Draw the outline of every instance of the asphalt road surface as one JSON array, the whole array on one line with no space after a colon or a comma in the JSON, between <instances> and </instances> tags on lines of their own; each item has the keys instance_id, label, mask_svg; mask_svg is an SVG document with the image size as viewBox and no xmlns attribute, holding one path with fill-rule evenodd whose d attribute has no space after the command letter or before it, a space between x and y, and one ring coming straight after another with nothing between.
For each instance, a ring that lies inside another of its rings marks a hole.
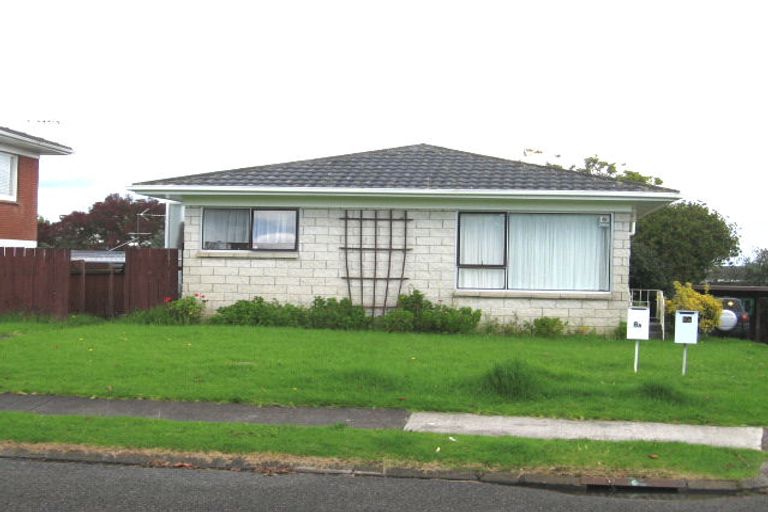
<instances>
[{"instance_id":1,"label":"asphalt road surface","mask_svg":"<svg viewBox=\"0 0 768 512\"><path fill-rule=\"evenodd\" d=\"M299 474L275 476L211 470L168 469L92 464L66 463L0 459L0 511L142 511L146 510L179 511L216 510L257 511L398 511L441 512L481 510L573 512L588 511L687 511L706 512L710 511L751 512L768 510L768 495L694 499L666 498L662 499L589 496L575 496L556 492L488 484L429 480Z\"/></svg>"}]
</instances>

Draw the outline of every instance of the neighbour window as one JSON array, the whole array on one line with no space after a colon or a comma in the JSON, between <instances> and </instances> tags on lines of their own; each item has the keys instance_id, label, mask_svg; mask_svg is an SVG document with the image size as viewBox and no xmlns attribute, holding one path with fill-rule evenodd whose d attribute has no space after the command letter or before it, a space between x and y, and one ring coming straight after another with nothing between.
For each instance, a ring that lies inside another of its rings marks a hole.
<instances>
[{"instance_id":1,"label":"neighbour window","mask_svg":"<svg viewBox=\"0 0 768 512\"><path fill-rule=\"evenodd\" d=\"M298 210L236 209L215 209L205 208L203 219L203 250L297 250Z\"/></svg>"},{"instance_id":2,"label":"neighbour window","mask_svg":"<svg viewBox=\"0 0 768 512\"><path fill-rule=\"evenodd\" d=\"M460 213L459 218L458 288L489 289L581 291L609 291L610 285L611 215L563 214L534 214Z\"/></svg>"},{"instance_id":3,"label":"neighbour window","mask_svg":"<svg viewBox=\"0 0 768 512\"><path fill-rule=\"evenodd\" d=\"M0 153L0 200L6 200L15 201L16 199L17 181L17 160L15 156L7 153Z\"/></svg>"}]
</instances>

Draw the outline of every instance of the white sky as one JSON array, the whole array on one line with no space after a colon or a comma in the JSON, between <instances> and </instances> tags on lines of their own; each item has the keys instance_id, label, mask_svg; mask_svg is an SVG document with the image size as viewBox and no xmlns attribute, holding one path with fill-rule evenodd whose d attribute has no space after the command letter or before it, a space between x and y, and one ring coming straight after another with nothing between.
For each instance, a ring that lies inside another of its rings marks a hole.
<instances>
[{"instance_id":1,"label":"white sky","mask_svg":"<svg viewBox=\"0 0 768 512\"><path fill-rule=\"evenodd\" d=\"M686 199L702 200L739 226L744 251L768 246L768 232L763 225L766 183L763 179L768 117L768 3L757 1L602 1L320 1L182 2L160 1L105 2L10 0L2 3L0 124L73 146L75 155L41 159L40 214L50 219L88 206L112 192L124 192L127 185L144 180L413 144L422 142L495 156L544 163L523 156L523 148L540 148L549 160L571 165L592 154L662 178L667 186L681 190Z\"/></svg>"}]
</instances>

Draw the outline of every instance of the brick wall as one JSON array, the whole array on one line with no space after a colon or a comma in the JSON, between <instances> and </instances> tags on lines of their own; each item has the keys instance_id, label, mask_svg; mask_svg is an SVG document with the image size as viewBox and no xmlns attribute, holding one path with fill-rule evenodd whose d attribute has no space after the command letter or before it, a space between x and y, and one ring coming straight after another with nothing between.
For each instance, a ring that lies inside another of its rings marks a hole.
<instances>
[{"instance_id":1,"label":"brick wall","mask_svg":"<svg viewBox=\"0 0 768 512\"><path fill-rule=\"evenodd\" d=\"M39 173L37 159L22 156L18 156L17 195L15 202L4 201L0 200L0 239L28 240L37 241L37 209Z\"/></svg>"},{"instance_id":2,"label":"brick wall","mask_svg":"<svg viewBox=\"0 0 768 512\"><path fill-rule=\"evenodd\" d=\"M200 251L201 208L185 208L184 294L203 293L207 296L209 312L238 300L261 296L269 300L307 304L316 296L346 298L351 287L354 303L373 301L373 281L365 281L361 295L359 281L348 282L342 278L350 265L350 274L359 275L360 266L359 253L355 252L347 264L344 258L344 211L340 209L302 209L299 215L299 253L230 252L225 258L215 251ZM625 314L629 299L628 281L630 215L622 213L614 215L613 268L613 292L592 294L529 294L509 291L475 292L456 290L456 210L408 210L407 245L411 250L407 252L403 293L416 289L421 290L432 301L455 306L469 306L484 310L484 318L495 318L502 322L531 320L543 316L561 317L573 327L584 326L602 332L616 327ZM370 276L375 262L378 276L385 276L388 270L398 276L402 267L402 253L393 253L391 262L372 252L363 253L363 271ZM404 233L403 223L395 223L392 228L393 246L397 246ZM374 240L372 223L363 228L362 241L364 246L370 246ZM386 284L377 280L376 303L382 304ZM351 221L350 239L360 242L359 227ZM388 226L382 223L378 233L381 241L389 238ZM392 281L387 292L391 303L396 294L397 281Z\"/></svg>"}]
</instances>

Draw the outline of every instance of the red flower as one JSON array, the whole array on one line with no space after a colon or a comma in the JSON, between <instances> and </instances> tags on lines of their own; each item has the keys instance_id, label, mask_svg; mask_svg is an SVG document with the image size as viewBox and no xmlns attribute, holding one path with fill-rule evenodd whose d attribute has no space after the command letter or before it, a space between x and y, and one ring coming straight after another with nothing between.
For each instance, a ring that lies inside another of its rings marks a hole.
<instances>
[{"instance_id":1,"label":"red flower","mask_svg":"<svg viewBox=\"0 0 768 512\"><path fill-rule=\"evenodd\" d=\"M169 303L173 301L173 298L169 296L165 296L167 297L164 297L164 303Z\"/></svg>"}]
</instances>

